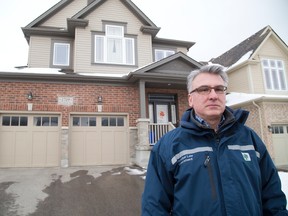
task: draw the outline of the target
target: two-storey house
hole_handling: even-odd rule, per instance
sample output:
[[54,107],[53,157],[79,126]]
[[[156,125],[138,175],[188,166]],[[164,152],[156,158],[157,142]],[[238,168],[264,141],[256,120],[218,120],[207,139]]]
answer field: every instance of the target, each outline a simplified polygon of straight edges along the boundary
[[19,67],[12,72],[0,71],[0,167],[36,167],[129,164],[145,165],[149,156],[150,146],[164,130],[177,126],[181,114],[187,107],[186,77],[190,71],[202,65],[188,56],[187,52],[194,44],[193,42],[159,38],[156,34],[161,30],[130,0],[62,0],[22,29],[29,46],[28,67]]

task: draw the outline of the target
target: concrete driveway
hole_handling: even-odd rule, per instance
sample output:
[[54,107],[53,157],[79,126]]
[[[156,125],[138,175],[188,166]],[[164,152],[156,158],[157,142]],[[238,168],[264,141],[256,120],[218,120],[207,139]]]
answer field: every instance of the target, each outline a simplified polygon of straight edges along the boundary
[[146,171],[138,167],[128,167],[99,166],[95,167],[59,168],[14,168],[0,169],[0,216],[47,216],[95,216],[99,215],[104,216],[135,216],[140,215],[141,197],[143,191]]

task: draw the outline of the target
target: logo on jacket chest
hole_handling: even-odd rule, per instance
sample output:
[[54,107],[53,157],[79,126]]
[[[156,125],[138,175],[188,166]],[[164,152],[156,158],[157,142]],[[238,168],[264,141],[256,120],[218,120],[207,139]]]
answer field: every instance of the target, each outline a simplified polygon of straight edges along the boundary
[[245,161],[251,161],[251,157],[250,157],[249,153],[246,153],[242,152],[242,155]]

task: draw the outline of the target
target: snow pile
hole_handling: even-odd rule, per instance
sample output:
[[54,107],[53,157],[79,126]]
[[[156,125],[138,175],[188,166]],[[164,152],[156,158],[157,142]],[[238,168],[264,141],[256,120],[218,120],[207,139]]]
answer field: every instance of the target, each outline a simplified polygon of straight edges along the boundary
[[63,75],[64,73],[59,71],[61,70],[58,68],[18,68],[10,68],[8,69],[1,69],[0,68],[1,72],[21,73],[38,74],[56,74]]
[[249,51],[240,58],[239,60],[229,67],[229,69],[234,67],[244,62],[249,59],[251,55],[253,52],[253,50],[251,50]]
[[146,170],[141,171],[143,170],[134,169],[127,167],[125,167],[124,170],[125,170],[127,174],[132,175],[142,175],[146,173]]

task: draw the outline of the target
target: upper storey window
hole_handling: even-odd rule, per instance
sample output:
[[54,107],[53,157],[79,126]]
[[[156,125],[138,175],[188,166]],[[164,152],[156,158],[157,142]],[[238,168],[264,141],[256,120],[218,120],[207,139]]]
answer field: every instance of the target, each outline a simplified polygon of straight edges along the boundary
[[53,66],[69,66],[70,64],[70,43],[56,42],[53,45]]
[[105,25],[105,35],[95,35],[95,51],[94,62],[97,63],[120,64],[129,65],[135,65],[135,42],[134,38],[124,36],[124,27],[115,25]]
[[174,54],[176,52],[172,50],[165,50],[155,49],[155,61],[158,61],[169,56]]
[[263,59],[262,62],[262,66],[264,74],[265,79],[266,89],[271,90],[287,90],[287,84],[285,74],[284,64],[283,61],[279,60],[269,59]]

